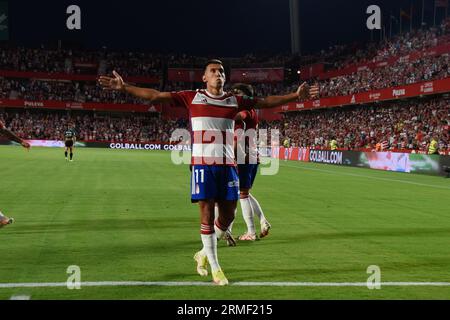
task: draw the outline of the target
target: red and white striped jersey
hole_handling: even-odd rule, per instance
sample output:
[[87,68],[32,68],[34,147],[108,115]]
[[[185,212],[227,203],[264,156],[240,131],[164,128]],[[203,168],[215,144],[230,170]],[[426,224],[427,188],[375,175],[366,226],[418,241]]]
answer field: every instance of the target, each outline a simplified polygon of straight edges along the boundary
[[385,150],[388,149],[389,145],[388,141],[385,140],[381,142],[381,150]]
[[172,97],[176,104],[188,108],[191,125],[192,143],[192,154],[191,165],[223,165],[236,166],[233,147],[234,137],[234,119],[237,113],[243,110],[248,110],[257,103],[257,99],[244,96],[236,96],[231,93],[225,93],[220,96],[215,96],[205,90],[199,90],[195,91],[184,91],[171,93]]

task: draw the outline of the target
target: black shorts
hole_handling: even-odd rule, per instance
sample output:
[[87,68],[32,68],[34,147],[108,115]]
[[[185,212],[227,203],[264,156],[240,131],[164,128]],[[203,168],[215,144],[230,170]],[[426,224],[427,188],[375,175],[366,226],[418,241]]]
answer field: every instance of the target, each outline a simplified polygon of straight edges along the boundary
[[65,143],[65,147],[69,147],[67,148],[72,147],[73,147],[73,143],[74,144],[72,140],[66,140]]

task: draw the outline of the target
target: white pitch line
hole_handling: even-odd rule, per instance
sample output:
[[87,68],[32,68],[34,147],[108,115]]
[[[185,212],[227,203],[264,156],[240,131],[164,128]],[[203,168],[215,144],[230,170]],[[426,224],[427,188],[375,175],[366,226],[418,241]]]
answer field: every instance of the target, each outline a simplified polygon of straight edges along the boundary
[[[253,286],[258,287],[262,286],[281,287],[366,287],[369,285],[365,282],[235,282],[229,284],[232,286]],[[211,282],[154,282],[132,281],[104,281],[102,282],[81,282],[79,287],[110,287],[133,286],[166,286],[170,287],[175,286],[217,286]],[[0,283],[0,289],[11,288],[41,288],[64,287],[68,287],[66,282],[57,283],[53,282],[54,283]],[[450,287],[450,282],[380,282],[380,286],[400,287],[407,286],[422,286],[445,287]],[[376,285],[378,283],[369,283],[372,285]]]
[[358,174],[344,172],[340,172],[329,170],[319,169],[315,168],[311,168],[300,166],[296,166],[285,164],[283,164],[283,166],[300,169],[305,170],[316,171],[321,172],[338,175],[352,176],[356,177],[373,179],[378,180],[384,181],[395,182],[410,184],[420,186],[436,188],[450,190],[450,187],[437,185],[426,184],[410,181],[395,179],[378,177]]
[[10,300],[30,300],[31,298],[31,296],[27,295],[14,295],[10,297]]

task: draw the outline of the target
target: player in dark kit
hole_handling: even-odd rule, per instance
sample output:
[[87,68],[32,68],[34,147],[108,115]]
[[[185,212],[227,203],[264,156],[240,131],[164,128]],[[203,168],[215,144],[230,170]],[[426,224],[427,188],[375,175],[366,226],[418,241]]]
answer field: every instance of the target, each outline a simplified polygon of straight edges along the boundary
[[[6,128],[6,126],[0,120],[0,136],[4,136],[8,138],[10,140],[19,143],[25,148],[29,149],[30,148],[30,144],[26,141],[22,139],[12,132]],[[1,228],[14,222],[14,218],[9,218],[4,215],[0,211],[0,228]]]
[[68,151],[70,151],[70,160],[72,163],[73,159],[73,149],[76,139],[76,137],[74,129],[70,127],[68,127],[64,134],[65,146],[65,159],[68,160]]

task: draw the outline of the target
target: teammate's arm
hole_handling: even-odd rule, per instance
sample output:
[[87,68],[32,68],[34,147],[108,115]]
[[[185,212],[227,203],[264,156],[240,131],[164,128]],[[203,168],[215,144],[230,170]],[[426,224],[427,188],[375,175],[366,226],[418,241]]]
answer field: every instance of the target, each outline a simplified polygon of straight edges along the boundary
[[285,104],[291,102],[300,100],[313,99],[318,97],[319,91],[319,87],[316,85],[310,87],[305,81],[298,87],[297,91],[286,95],[278,96],[269,96],[265,98],[260,100],[255,104],[254,108],[256,109],[271,108]]
[[98,83],[106,90],[116,90],[128,93],[133,95],[133,96],[148,100],[153,103],[168,103],[173,102],[172,96],[170,92],[161,92],[157,90],[148,88],[143,88],[135,86],[125,83],[122,77],[115,71],[113,71],[114,77],[102,76],[98,79]]
[[4,135],[6,137],[10,140],[21,144],[24,147],[28,149],[30,148],[30,144],[24,140],[19,137],[11,131],[6,128],[3,124],[4,123],[0,122],[0,135]]
[[[236,115],[234,119],[236,121],[234,122],[243,123],[245,124],[244,120],[248,117],[248,112],[246,111],[242,111],[240,112]],[[245,128],[244,129],[245,131]]]

